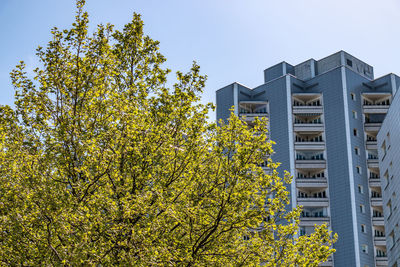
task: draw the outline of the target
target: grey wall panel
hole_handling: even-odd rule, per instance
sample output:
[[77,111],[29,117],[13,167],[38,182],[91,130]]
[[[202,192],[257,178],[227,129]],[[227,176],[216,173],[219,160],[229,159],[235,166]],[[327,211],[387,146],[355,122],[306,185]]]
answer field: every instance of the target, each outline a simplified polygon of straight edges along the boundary
[[[369,199],[368,169],[366,163],[367,154],[366,154],[364,138],[362,100],[361,94],[370,89],[362,84],[368,82],[368,79],[356,73],[352,70],[346,68],[346,81],[348,92],[348,100],[349,118],[351,133],[352,162],[354,167],[352,171],[354,176],[354,187],[357,212],[357,226],[359,241],[360,258],[361,266],[365,265],[374,266],[374,254],[373,247],[374,245],[372,239],[373,231],[371,223],[371,213]],[[366,244],[369,250],[368,254],[363,253],[361,250],[361,245]],[[365,213],[361,213],[359,208],[360,204],[365,206]],[[361,230],[361,224],[366,225],[367,232],[363,233]],[[355,170],[356,166],[360,166],[362,171],[360,175]],[[355,147],[359,147],[360,155],[356,155],[354,151]],[[353,129],[357,129],[358,133],[358,137],[353,135]],[[359,193],[358,188],[361,184],[364,193]],[[355,94],[355,98],[353,101],[350,96],[351,92]],[[352,113],[354,110],[357,114],[357,118],[353,118]]]
[[364,76],[370,80],[374,79],[373,67],[360,60],[353,56],[345,52],[344,51],[344,56],[345,60],[344,65],[345,63],[346,67],[350,68],[354,71],[358,73],[359,75]]
[[350,187],[348,163],[346,137],[343,101],[343,93],[340,67],[316,77],[313,82],[319,83],[313,91],[322,92],[323,96],[326,143],[328,166],[329,191],[331,215],[332,230],[337,233],[339,237],[337,242],[334,246],[337,250],[334,256],[334,261],[336,266],[356,266],[355,259],[353,225],[350,192]]
[[[380,170],[382,187],[383,207],[385,222],[385,227],[387,246],[388,262],[390,266],[400,265],[400,199],[399,195],[400,189],[400,166],[399,162],[400,156],[400,95],[398,92],[395,96],[380,130],[377,137],[378,143],[378,148],[380,148],[384,141],[386,146],[386,153],[380,149],[379,154]],[[383,178],[386,172],[388,173],[389,179]],[[391,213],[388,204],[390,200],[392,210]],[[389,132],[390,138],[386,137]],[[390,237],[393,233],[394,238]]]
[[287,74],[283,72],[283,64],[285,64],[285,62],[282,62],[264,70],[264,82],[267,83],[267,82],[277,78],[285,74]]
[[319,74],[323,74],[323,73],[333,69],[341,65],[341,52],[338,52],[322,59],[318,60],[317,65],[317,73]]
[[234,105],[233,94],[233,84],[231,84],[216,91],[216,112],[217,122],[221,119],[225,120],[225,121],[229,118],[230,114],[230,113],[229,109]]
[[308,80],[314,77],[315,75],[316,66],[315,64],[315,60],[311,59],[295,66],[294,67],[294,74],[298,79],[303,80]]

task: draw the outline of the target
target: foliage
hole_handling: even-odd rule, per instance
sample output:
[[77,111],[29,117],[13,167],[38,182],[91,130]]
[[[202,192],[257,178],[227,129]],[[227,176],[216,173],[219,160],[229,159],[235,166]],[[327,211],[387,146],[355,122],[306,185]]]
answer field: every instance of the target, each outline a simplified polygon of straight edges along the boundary
[[[256,265],[263,261],[267,266],[284,265],[299,265],[316,266],[335,250],[330,248],[334,239],[325,226],[318,227],[313,235],[296,237],[300,209],[284,212],[289,200],[284,181],[290,182],[289,173],[282,180],[276,170],[278,165],[270,160],[272,142],[268,140],[265,121],[257,121],[254,128],[250,129],[238,118],[232,114],[228,124],[208,123],[207,111],[213,106],[198,104],[205,80],[195,63],[188,74],[177,72],[177,81],[171,89],[166,88],[166,80],[169,70],[160,68],[165,59],[158,50],[159,43],[144,35],[142,19],[136,13],[122,31],[115,31],[112,25],[99,25],[93,35],[88,34],[88,15],[83,9],[84,1],[78,1],[76,20],[69,30],[52,29],[53,38],[45,48],[38,47],[37,52],[42,67],[35,69],[34,80],[28,78],[23,61],[10,73],[16,91],[15,108],[0,106],[0,262],[5,265],[98,265],[185,265],[189,266]],[[269,175],[259,166],[267,154]],[[280,225],[281,219],[289,222]]]

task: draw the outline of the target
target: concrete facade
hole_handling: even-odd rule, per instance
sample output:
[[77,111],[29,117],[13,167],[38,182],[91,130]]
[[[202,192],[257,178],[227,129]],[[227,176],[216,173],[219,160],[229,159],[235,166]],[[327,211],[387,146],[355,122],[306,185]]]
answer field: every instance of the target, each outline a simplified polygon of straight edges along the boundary
[[400,189],[400,166],[399,162],[400,158],[400,95],[398,92],[395,96],[380,130],[377,137],[379,150],[379,160],[382,188],[383,208],[385,220],[386,239],[387,247],[388,263],[390,267],[395,267],[400,266]]
[[294,178],[293,183],[287,186],[292,198],[292,206],[303,205],[303,212],[300,225],[300,234],[307,234],[313,231],[314,225],[325,223],[340,236],[335,246],[337,251],[329,262],[322,264],[326,266],[387,266],[385,233],[383,221],[383,214],[376,136],[389,106],[396,83],[400,85],[400,78],[392,74],[374,80],[373,67],[342,51],[319,60],[310,59],[295,66],[282,62],[264,70],[264,84],[251,89],[236,82],[216,91],[217,107],[217,119],[226,120],[230,115],[229,109],[235,105],[234,112],[246,120],[253,116],[267,116],[269,120],[270,136],[275,142],[273,160],[282,163],[279,170],[282,174],[284,169],[290,171]]

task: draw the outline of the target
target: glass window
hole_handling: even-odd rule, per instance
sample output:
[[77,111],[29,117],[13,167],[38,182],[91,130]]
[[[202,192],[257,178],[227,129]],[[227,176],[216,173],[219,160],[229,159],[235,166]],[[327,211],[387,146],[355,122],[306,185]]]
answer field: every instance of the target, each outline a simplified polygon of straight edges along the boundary
[[361,224],[361,232],[366,233],[366,225],[365,224]]
[[363,253],[369,254],[368,253],[368,246],[364,244],[361,246],[361,248]]

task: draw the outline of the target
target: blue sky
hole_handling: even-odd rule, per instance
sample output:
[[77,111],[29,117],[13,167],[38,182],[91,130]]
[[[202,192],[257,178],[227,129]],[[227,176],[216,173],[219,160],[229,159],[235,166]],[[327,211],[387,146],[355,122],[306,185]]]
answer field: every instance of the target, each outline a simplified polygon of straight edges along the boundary
[[[179,70],[185,71],[189,69],[194,59],[199,63],[203,73],[208,75],[208,80],[203,97],[203,102],[215,102],[215,90],[236,81],[253,88],[263,83],[263,69],[282,61],[297,64],[310,58],[319,59],[340,50],[344,50],[373,66],[376,78],[391,72],[400,75],[400,29],[399,24],[400,0],[254,0],[125,0],[87,0],[87,9],[90,15],[91,25],[110,22],[120,28],[131,19],[133,12],[142,14],[146,33],[161,43],[161,50],[168,60],[166,66],[174,71]],[[0,104],[12,104],[14,91],[8,74],[19,60],[24,60],[30,70],[36,65],[35,48],[39,45],[45,45],[50,39],[50,29],[54,26],[67,29],[74,20],[74,0],[0,0],[0,21],[1,29],[0,56]]]

